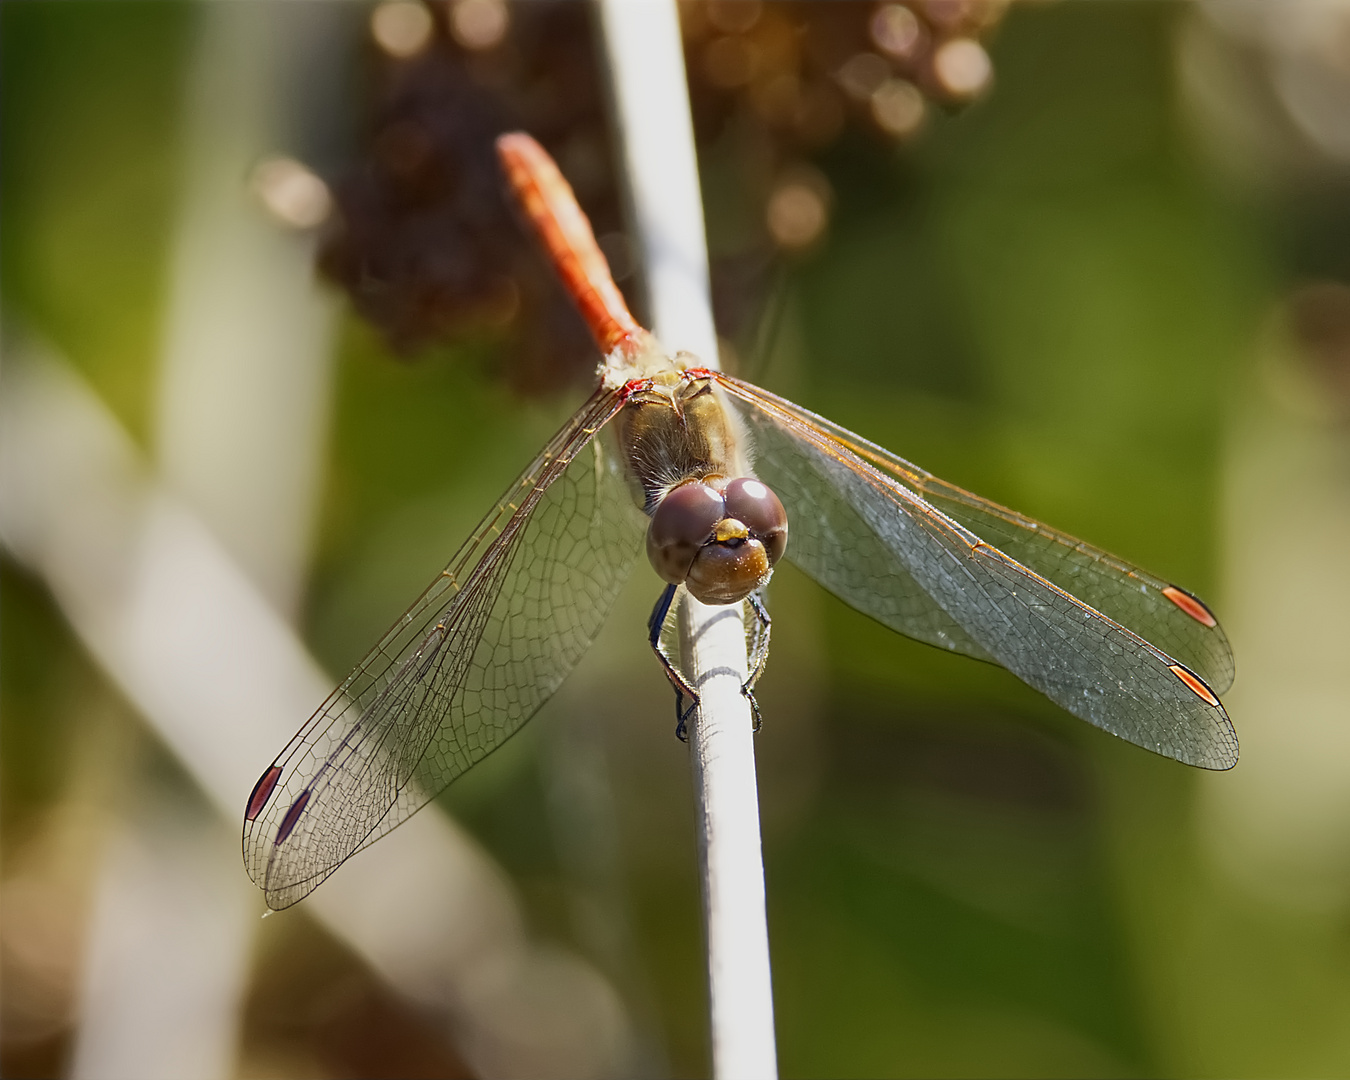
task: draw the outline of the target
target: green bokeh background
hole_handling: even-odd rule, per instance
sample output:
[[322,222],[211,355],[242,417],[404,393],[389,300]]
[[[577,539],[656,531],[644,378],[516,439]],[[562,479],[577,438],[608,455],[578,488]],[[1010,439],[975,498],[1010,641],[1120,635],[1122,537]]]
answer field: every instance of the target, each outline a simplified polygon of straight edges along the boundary
[[[786,570],[775,580],[775,657],[762,688],[766,724],[758,739],[781,1068],[784,1075],[1341,1075],[1350,1069],[1350,938],[1343,908],[1311,914],[1244,894],[1210,859],[1195,814],[1205,786],[1226,783],[1120,743],[1071,719],[1003,672],[894,637]],[[996,90],[969,112],[936,119],[922,141],[900,155],[849,135],[819,160],[835,192],[829,240],[790,271],[783,331],[757,379],[936,473],[1116,551],[1204,595],[1222,617],[1221,470],[1230,414],[1250,381],[1262,320],[1301,275],[1350,276],[1345,201],[1236,193],[1203,165],[1178,100],[1174,51],[1182,4],[1065,3],[1014,8],[995,43]],[[37,329],[81,371],[147,451],[175,200],[183,83],[198,12],[186,3],[14,3],[0,7],[0,281],[7,317]],[[636,639],[623,673],[593,674],[445,799],[518,882],[534,932],[577,947],[610,972],[671,1073],[696,1076],[707,1069],[701,937],[686,756],[669,734],[667,688],[641,647],[641,587],[608,637]],[[446,353],[417,366],[395,365],[351,315],[342,330],[329,460],[303,634],[331,672],[345,670],[435,569],[574,400],[526,407],[481,377],[477,356]],[[151,740],[75,641],[41,584],[9,561],[0,564],[0,738],[4,848],[20,844],[67,793],[68,765],[82,747]],[[586,887],[560,849],[547,761],[587,707],[582,689],[601,687],[608,711],[632,713],[604,752],[613,784],[619,901],[630,922],[623,958],[595,954],[568,905]],[[280,968],[302,996],[357,964],[299,917],[266,932],[240,1066],[268,1039],[317,1058],[312,1027],[258,1022],[261,1000],[275,1007]],[[31,1059],[59,1070],[64,1042]]]

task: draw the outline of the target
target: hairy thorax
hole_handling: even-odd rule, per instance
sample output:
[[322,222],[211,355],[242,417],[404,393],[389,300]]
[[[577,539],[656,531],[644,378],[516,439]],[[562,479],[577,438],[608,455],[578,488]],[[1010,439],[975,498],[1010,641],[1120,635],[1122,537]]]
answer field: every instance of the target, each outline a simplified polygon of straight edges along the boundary
[[732,414],[728,411],[711,381],[673,368],[651,377],[651,387],[634,392],[617,419],[618,438],[630,478],[638,488],[634,494],[649,515],[674,486],[692,480],[750,475],[744,439]]

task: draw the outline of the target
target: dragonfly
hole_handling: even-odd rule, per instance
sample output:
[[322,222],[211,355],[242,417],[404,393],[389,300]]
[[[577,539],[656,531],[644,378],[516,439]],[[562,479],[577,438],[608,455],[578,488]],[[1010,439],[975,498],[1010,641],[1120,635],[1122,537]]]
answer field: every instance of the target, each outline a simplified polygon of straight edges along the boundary
[[632,316],[567,182],[545,150],[528,134],[499,137],[497,149],[507,186],[603,353],[596,390],[548,442],[444,568],[263,772],[248,800],[242,836],[245,867],[273,910],[296,904],[351,857],[398,826],[520,729],[553,694],[592,643],[643,549],[664,587],[648,625],[649,640],[676,690],[680,726],[697,694],[661,644],[666,618],[686,594],[713,605],[744,604],[755,633],[748,696],[767,656],[769,625],[762,592],[783,558],[847,604],[903,635],[1003,667],[1073,715],[1145,749],[1203,769],[1226,770],[1238,761],[1237,736],[1219,697],[1234,680],[1233,652],[1213,613],[1196,595],[1083,541],[954,486],[825,418],[685,353],[670,355]]

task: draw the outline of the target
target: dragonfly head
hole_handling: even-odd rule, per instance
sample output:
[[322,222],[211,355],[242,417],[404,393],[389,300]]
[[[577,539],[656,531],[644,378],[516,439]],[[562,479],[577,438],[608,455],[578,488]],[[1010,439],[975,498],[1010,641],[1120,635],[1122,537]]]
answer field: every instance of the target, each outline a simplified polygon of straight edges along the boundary
[[647,554],[658,574],[672,584],[685,584],[691,594],[704,603],[718,605],[738,602],[766,583],[786,547],[788,524],[785,510],[776,495],[760,481],[747,477],[728,481],[722,476],[709,476],[685,482],[669,491],[656,507],[647,534]]

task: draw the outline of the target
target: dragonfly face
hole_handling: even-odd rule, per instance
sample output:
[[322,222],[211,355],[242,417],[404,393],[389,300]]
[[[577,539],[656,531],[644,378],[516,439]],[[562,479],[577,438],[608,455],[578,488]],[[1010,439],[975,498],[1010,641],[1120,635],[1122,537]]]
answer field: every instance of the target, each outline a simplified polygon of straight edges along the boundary
[[684,584],[695,598],[712,606],[739,602],[766,585],[775,565],[787,547],[788,526],[786,512],[775,494],[755,478],[743,477],[728,481],[726,477],[713,475],[677,486],[659,503],[648,531],[647,553],[658,574],[670,584]]
[[[654,647],[678,585],[709,604],[748,603],[767,626],[757,594],[783,557],[840,599],[899,633],[1003,667],[1071,713],[1114,735],[1179,761],[1210,769],[1229,769],[1237,762],[1237,737],[1218,696],[1232,684],[1234,658],[1212,612],[1196,596],[1113,555],[952,485],[830,421],[727,373],[701,368],[688,356],[667,357],[625,309],[585,219],[551,160],[529,136],[510,135],[498,142],[507,178],[606,356],[599,388],[544,448],[441,573],[264,772],[247,803],[243,839],[246,866],[274,909],[296,903],[353,854],[394,828],[522,727],[560,684],[593,640],[643,546],[667,588],[648,627]],[[609,424],[617,435],[617,455],[595,436]]]

